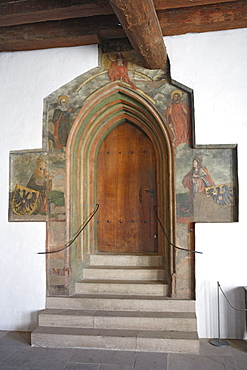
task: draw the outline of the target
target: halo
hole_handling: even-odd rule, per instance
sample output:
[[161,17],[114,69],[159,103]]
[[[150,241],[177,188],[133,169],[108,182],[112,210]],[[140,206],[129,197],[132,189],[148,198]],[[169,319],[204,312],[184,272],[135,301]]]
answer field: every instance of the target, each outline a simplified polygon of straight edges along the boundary
[[60,104],[62,99],[64,99],[66,101],[66,105],[67,104],[69,100],[67,96],[66,95],[63,95],[59,96],[57,101],[58,103],[59,104]]
[[45,163],[45,160],[42,158],[37,158],[36,160],[36,164],[38,167],[41,163]]
[[174,95],[175,94],[179,94],[182,99],[182,95],[183,95],[181,91],[182,90],[175,89],[177,90],[173,90],[171,94],[172,99]]

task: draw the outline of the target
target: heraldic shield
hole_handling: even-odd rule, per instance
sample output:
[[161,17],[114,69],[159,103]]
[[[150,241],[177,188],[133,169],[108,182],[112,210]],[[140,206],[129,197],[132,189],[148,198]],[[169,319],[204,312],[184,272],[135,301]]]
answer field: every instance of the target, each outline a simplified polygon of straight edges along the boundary
[[37,206],[39,196],[40,192],[20,185],[16,185],[12,200],[12,211],[18,215],[31,215],[35,210]]
[[217,205],[221,205],[232,206],[234,203],[234,194],[232,184],[222,184],[224,185],[213,186],[205,188],[207,198],[208,197],[212,197],[215,203],[219,204]]

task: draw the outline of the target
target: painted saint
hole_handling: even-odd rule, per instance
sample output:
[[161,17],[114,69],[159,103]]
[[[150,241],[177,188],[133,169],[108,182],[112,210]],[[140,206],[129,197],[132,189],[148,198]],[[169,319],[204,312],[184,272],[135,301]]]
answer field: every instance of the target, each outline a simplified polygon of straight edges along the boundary
[[208,169],[203,164],[202,158],[198,156],[194,157],[191,170],[185,175],[182,182],[184,187],[189,189],[189,199],[192,203],[194,197],[196,193],[204,192],[206,188],[210,187],[215,185],[214,181],[209,173]]
[[66,95],[62,95],[58,97],[58,106],[55,110],[53,116],[52,121],[54,125],[54,145],[56,149],[60,149],[66,146],[69,133],[71,126],[70,119],[70,115],[71,109],[68,109],[67,105],[68,103],[68,98]]
[[32,189],[39,192],[39,195],[35,212],[36,213],[46,214],[47,210],[47,201],[46,194],[47,196],[47,191],[50,191],[52,187],[52,183],[53,173],[49,174],[46,168],[46,164],[43,158],[38,158],[36,161],[36,167],[34,171],[27,184],[27,188]]
[[126,60],[121,52],[118,52],[115,59],[110,59],[109,55],[108,58],[111,62],[111,63],[108,70],[108,75],[111,82],[117,81],[121,81],[129,84],[134,89],[136,89],[136,87],[131,81],[128,75],[128,61]]
[[177,89],[172,91],[171,95],[172,101],[168,106],[166,113],[166,120],[167,124],[170,129],[173,139],[173,143],[175,147],[183,143],[191,144],[191,116],[190,109],[182,100],[182,92]]

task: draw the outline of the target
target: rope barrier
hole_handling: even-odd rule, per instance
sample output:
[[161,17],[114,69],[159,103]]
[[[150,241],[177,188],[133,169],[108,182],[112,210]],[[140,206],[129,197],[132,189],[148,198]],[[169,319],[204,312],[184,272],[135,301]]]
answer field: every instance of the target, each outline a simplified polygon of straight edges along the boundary
[[[38,254],[50,254],[57,253],[66,249],[72,245],[73,243],[78,237],[98,211],[99,205],[100,204],[96,204],[96,206],[94,210],[91,215],[90,214],[88,220],[83,223],[78,230],[73,238],[61,248],[57,250],[54,251],[38,252]],[[203,252],[192,250],[180,247],[179,247],[170,241],[163,225],[158,215],[156,210],[157,206],[154,207],[154,212],[158,221],[165,236],[169,244],[175,248],[180,250],[187,251],[193,253],[203,254]]]
[[222,293],[228,303],[234,310],[238,311],[242,311],[247,312],[247,309],[242,309],[234,307],[229,300],[221,287],[219,282],[217,282],[218,284],[218,286]]
[[165,236],[169,244],[175,248],[180,250],[187,251],[193,253],[203,254],[203,252],[192,250],[180,247],[179,247],[171,242],[170,239],[169,239],[164,227],[159,217],[158,218],[157,209],[156,211],[157,206],[154,206],[154,212],[158,221]]
[[94,217],[98,210],[99,206],[99,204],[96,204],[96,206],[94,210],[91,215],[89,215],[87,220],[81,225],[75,234],[75,236],[67,243],[61,248],[57,250],[54,251],[38,252],[38,254],[50,254],[57,253],[66,249],[71,246],[74,241],[75,241],[85,228],[91,220]]
[[218,315],[218,337],[217,339],[213,339],[209,342],[213,345],[219,347],[225,347],[229,345],[229,344],[226,340],[222,340],[220,337],[220,303],[219,296],[219,292],[220,290],[230,306],[235,310],[240,311],[247,311],[246,309],[240,309],[233,306],[229,300],[221,287],[219,282],[217,280],[217,297]]

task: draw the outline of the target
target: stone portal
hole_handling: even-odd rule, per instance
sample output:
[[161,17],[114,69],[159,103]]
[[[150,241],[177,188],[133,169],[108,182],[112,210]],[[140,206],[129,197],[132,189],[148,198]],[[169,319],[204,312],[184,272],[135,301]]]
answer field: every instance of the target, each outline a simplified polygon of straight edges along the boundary
[[[100,66],[74,79],[44,99],[43,149],[32,151],[15,151],[10,154],[10,184],[9,221],[45,221],[47,225],[47,296],[73,294],[75,285],[82,278],[84,269],[89,265],[91,255],[109,251],[105,246],[111,244],[111,253],[145,254],[150,253],[162,256],[169,288],[167,294],[173,297],[190,299],[194,297],[194,254],[185,250],[194,250],[194,222],[234,222],[238,220],[237,154],[236,146],[195,146],[193,120],[193,94],[189,88],[171,81],[168,62],[163,70],[149,70],[142,67],[130,45],[121,40],[112,40],[104,44],[100,50]],[[68,244],[95,208],[97,203],[104,203],[102,208],[73,243],[67,248]],[[115,165],[106,167],[106,158],[117,151],[119,156],[129,157],[130,167],[113,159]],[[110,199],[118,200],[114,223],[111,219],[116,209],[107,209]],[[119,144],[128,130],[134,132],[128,136],[125,146]],[[115,188],[104,183],[104,170],[108,182],[116,183]],[[152,209],[156,206],[162,227],[158,222]],[[139,159],[132,160],[137,150]],[[121,189],[111,198],[116,187]],[[125,180],[131,178],[130,192],[123,190],[130,187],[130,181]],[[133,139],[133,148],[127,145]],[[110,215],[103,215],[106,208]],[[115,137],[108,145],[111,135]],[[109,172],[114,167],[115,175]],[[119,142],[112,147],[114,140]],[[117,171],[121,163],[122,170]],[[128,169],[128,175],[123,176]]]

